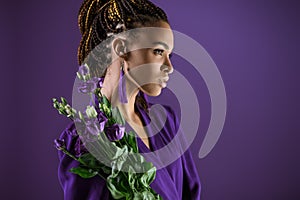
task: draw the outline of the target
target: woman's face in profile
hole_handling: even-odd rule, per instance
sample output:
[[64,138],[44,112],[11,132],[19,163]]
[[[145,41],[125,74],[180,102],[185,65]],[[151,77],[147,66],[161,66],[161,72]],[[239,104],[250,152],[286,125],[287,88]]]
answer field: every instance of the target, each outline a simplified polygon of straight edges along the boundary
[[159,22],[155,27],[145,28],[139,35],[132,43],[126,60],[128,65],[128,71],[130,78],[134,80],[137,87],[145,93],[150,96],[158,96],[161,92],[161,90],[167,86],[167,82],[169,78],[169,74],[173,72],[173,67],[170,60],[170,55],[172,51],[174,44],[173,34],[171,29],[169,25],[165,22]]

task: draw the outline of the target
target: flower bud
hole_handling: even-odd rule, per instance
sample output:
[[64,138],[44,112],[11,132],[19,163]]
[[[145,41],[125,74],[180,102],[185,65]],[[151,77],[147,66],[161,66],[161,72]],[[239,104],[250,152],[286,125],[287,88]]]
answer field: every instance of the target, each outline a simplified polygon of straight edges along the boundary
[[83,65],[79,67],[78,73],[82,76],[84,76],[89,75],[90,71],[88,66],[87,65]]
[[67,100],[63,97],[61,97],[61,101],[63,105],[67,105]]
[[53,101],[53,106],[54,108],[59,109],[60,107],[58,102],[56,100],[54,103]]
[[78,72],[76,72],[76,74],[79,80],[82,80],[83,79],[80,73]]
[[97,116],[97,112],[94,107],[95,106],[87,106],[86,113],[89,119],[90,118],[96,118]]
[[82,113],[80,111],[78,112],[79,118],[80,120],[84,121],[84,117]]
[[107,137],[110,141],[116,141],[122,139],[124,135],[125,129],[126,128],[117,124],[114,124],[114,125],[107,127],[106,127],[104,131]]

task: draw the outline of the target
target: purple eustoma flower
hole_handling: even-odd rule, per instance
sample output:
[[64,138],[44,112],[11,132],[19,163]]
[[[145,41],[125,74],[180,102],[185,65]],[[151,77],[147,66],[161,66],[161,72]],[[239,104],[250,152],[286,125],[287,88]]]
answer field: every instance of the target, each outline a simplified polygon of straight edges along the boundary
[[101,89],[103,86],[104,78],[99,78],[99,80],[98,84]]
[[78,157],[79,157],[84,154],[87,153],[88,153],[88,151],[81,140],[79,136],[75,144],[74,148],[75,152],[75,156]]
[[100,132],[98,121],[96,118],[91,118],[93,119],[88,119],[85,124],[86,125],[86,129],[85,134],[87,134],[98,135]]
[[[69,133],[68,131],[69,135],[71,135],[73,137],[78,136],[78,134],[77,129],[72,129]],[[76,125],[78,124],[74,124]],[[75,127],[76,127],[77,126],[75,126]]]
[[98,118],[90,118],[92,119],[87,118],[84,124],[80,119],[76,119],[75,122],[76,128],[80,135],[83,142],[93,142],[97,140],[97,136],[102,132],[103,132],[105,125],[107,121],[107,118],[101,112],[98,114]]
[[61,150],[65,148],[66,147],[65,143],[63,139],[62,140],[58,139],[55,139],[54,141],[55,147],[59,150]]
[[103,132],[104,130],[105,124],[106,124],[108,120],[106,116],[105,116],[103,112],[100,111],[97,116],[98,121],[100,126],[99,127],[100,132]]
[[85,82],[80,83],[78,89],[79,92],[85,94],[89,93],[93,93],[99,83],[99,78],[93,77],[95,78],[93,78],[90,80],[88,80]]
[[105,130],[104,130],[107,137],[110,141],[116,141],[122,139],[124,135],[125,129],[125,127],[119,125],[119,124],[115,124],[111,126],[105,128]]
[[90,73],[89,70],[88,66],[84,65],[80,66],[78,71],[80,75],[86,76],[87,75]]

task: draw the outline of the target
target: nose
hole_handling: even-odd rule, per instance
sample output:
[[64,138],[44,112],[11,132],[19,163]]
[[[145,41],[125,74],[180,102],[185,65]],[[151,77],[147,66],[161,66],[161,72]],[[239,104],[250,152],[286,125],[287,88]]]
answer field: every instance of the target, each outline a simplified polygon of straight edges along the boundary
[[163,65],[162,67],[161,65],[161,71],[165,72],[166,73],[171,74],[172,73],[174,69],[173,70],[173,66],[169,57],[168,56],[165,60],[164,64]]

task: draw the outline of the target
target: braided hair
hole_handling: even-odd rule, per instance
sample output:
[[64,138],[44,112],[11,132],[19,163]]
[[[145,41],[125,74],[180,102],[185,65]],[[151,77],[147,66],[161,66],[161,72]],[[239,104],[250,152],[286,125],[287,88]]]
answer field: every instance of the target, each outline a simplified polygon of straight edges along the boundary
[[[96,76],[104,76],[103,71],[99,72],[99,69],[103,69],[109,64],[111,60],[107,58],[110,54],[109,48],[105,48],[109,42],[109,41],[104,45],[96,47],[102,42],[108,39],[111,35],[119,33],[127,30],[150,25],[158,21],[162,21],[169,22],[164,11],[147,0],[84,0],[84,1],[80,8],[78,16],[78,24],[82,36],[78,50],[78,59],[79,65],[83,64],[85,59],[90,61],[91,72],[94,72]],[[86,59],[91,52],[89,59]],[[100,65],[106,65],[105,67],[101,67]],[[124,26],[120,26],[121,23]]]
[[[78,61],[79,65],[86,63],[90,68],[91,76],[101,77],[105,76],[107,66],[111,64],[111,51],[109,46],[113,38],[112,36],[127,30],[153,25],[159,21],[163,21],[169,23],[165,12],[148,0],[84,0],[79,10],[78,19],[78,24],[82,37],[78,49]],[[146,109],[147,105],[145,98],[142,96],[137,96],[136,102]]]

